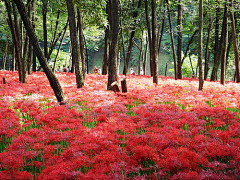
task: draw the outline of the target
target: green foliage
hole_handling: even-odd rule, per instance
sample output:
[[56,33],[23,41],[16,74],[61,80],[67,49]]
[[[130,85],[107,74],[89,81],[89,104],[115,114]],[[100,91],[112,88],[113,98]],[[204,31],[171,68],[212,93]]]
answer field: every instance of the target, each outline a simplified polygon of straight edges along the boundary
[[81,124],[84,124],[82,125],[88,128],[95,128],[97,123],[99,123],[97,121],[93,121],[87,122],[85,121]]
[[184,77],[192,77],[192,67],[193,69],[196,73],[195,69],[196,71],[198,61],[198,57],[195,55],[191,55],[191,59],[192,65],[191,67],[190,59],[189,57],[185,57],[187,58],[185,59],[183,64],[182,65],[182,73]]

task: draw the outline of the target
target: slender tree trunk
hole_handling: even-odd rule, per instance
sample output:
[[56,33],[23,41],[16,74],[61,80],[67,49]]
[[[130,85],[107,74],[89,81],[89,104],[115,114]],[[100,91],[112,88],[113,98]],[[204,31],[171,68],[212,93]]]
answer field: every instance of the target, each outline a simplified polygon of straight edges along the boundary
[[[122,51],[123,56],[124,64],[126,64],[126,60],[125,47],[124,35],[123,28],[121,28],[121,33],[122,45],[122,49],[123,53]],[[122,4],[120,4],[120,13],[122,17],[124,17],[122,9]],[[123,27],[122,20],[121,18],[120,21],[120,27]]]
[[14,28],[13,26],[14,31],[14,35],[15,41],[14,40],[15,48],[16,56],[15,56],[17,60],[17,64],[19,76],[19,81],[22,82],[23,75],[22,70],[22,65],[21,56],[22,58],[21,51],[20,35],[19,20],[18,16],[15,5],[16,4],[12,3],[13,8],[14,20]]
[[190,48],[190,46],[192,43],[195,36],[199,31],[200,30],[195,30],[189,42],[188,43],[184,56],[182,59],[181,65],[182,64],[183,64],[184,61],[187,56],[188,52]]
[[8,46],[9,42],[9,38],[7,35],[7,39],[5,47],[5,52],[3,58],[3,70],[6,70],[6,62],[8,49],[9,44]]
[[29,76],[31,74],[32,74],[31,68],[32,64],[31,60],[32,58],[32,46],[30,42],[29,44],[29,48],[27,62],[27,68]]
[[107,26],[105,30],[105,42],[104,51],[104,55],[102,67],[102,74],[105,75],[107,74],[107,71],[109,59],[109,36],[110,32],[109,30],[109,26]]
[[[107,74],[107,71],[109,59],[109,44],[110,28],[109,30],[110,26],[108,24],[105,30],[105,41],[104,52],[104,56],[102,66],[102,74],[105,75]],[[106,13],[108,17],[107,17],[109,24],[110,22],[110,14],[109,10],[110,12],[109,8],[111,7],[109,7],[110,5],[108,0],[106,3]]]
[[12,70],[11,69],[11,65],[10,54],[10,44],[8,44],[8,57],[7,55],[8,59],[8,71]]
[[[235,61],[236,75],[236,80],[239,84],[240,81],[239,68],[239,55],[237,42],[236,33],[235,18],[232,12],[230,12],[231,24],[232,39],[233,43],[235,57]],[[233,0],[230,1],[230,5],[232,8],[233,4]]]
[[77,88],[81,88],[84,84],[82,70],[78,68],[82,68],[82,64],[80,67],[80,62],[78,50],[77,34],[76,23],[75,18],[74,5],[72,0],[66,0],[67,4],[69,20],[70,34],[71,41],[72,53],[72,58],[75,65],[75,71],[77,86]]
[[22,64],[22,74],[23,72],[22,76],[23,74],[22,78],[22,82],[25,83],[26,83],[26,60],[29,44],[29,38],[26,32],[25,39],[24,47],[23,51]]
[[[191,56],[192,55],[188,54],[191,67],[192,71],[193,74],[194,70],[192,63]],[[197,66],[198,68],[198,65]],[[196,72],[197,72],[197,71],[196,70]],[[197,75],[197,74],[196,73],[196,75]]]
[[47,61],[49,61],[51,55],[56,45],[62,34],[65,30],[67,28],[68,24],[66,24],[62,31],[61,31],[56,38],[55,36],[51,43],[51,45],[47,54]]
[[204,74],[204,80],[206,80],[208,75],[209,67],[209,58],[208,58],[210,53],[209,50],[209,44],[211,31],[212,23],[212,17],[210,17],[209,20],[208,30],[208,34],[206,43],[205,58]]
[[146,33],[146,46],[144,56],[143,63],[143,67],[144,75],[146,75],[146,67],[147,59],[148,47],[149,39],[148,41],[148,36]]
[[112,83],[118,81],[117,69],[117,65],[118,47],[118,42],[119,26],[118,9],[118,0],[112,0],[111,7],[110,5],[112,16],[112,37],[110,55],[108,71],[109,73],[108,79],[107,90],[113,90],[111,86]]
[[223,38],[223,43],[221,47],[221,84],[224,85],[225,83],[225,79],[226,63],[226,55],[228,40],[228,0],[226,0],[224,11],[223,28],[222,32]]
[[44,56],[47,60],[48,54],[48,44],[47,40],[48,42],[47,31],[47,7],[48,1],[46,0],[42,0],[43,4],[42,8],[43,24],[43,29],[44,45]]
[[58,9],[57,15],[57,19],[55,23],[55,28],[53,36],[51,43],[51,47],[54,42],[56,38],[57,31],[59,23],[60,11],[60,9]]
[[[135,11],[133,14],[134,23],[131,33],[130,37],[129,42],[127,53],[126,60],[124,66],[123,74],[126,75],[128,70],[128,66],[130,59],[130,57],[133,45],[133,42],[136,30],[136,18],[138,15],[138,11]],[[141,5],[141,0],[138,1],[138,6],[137,8],[139,9]]]
[[145,10],[147,25],[148,39],[149,43],[149,47],[150,51],[149,50],[150,54],[150,73],[152,77],[153,75],[153,69],[152,54],[152,42],[151,31],[151,27],[149,18],[148,7],[148,0],[145,0]]
[[156,25],[157,23],[156,18],[157,20],[156,11],[156,0],[152,0],[152,54],[153,70],[153,83],[159,84],[158,83],[158,53],[157,36],[157,25]]
[[[126,57],[125,48],[125,44],[124,35],[123,28],[121,28],[121,38],[122,42],[121,40],[122,44],[122,52],[123,56],[124,64],[126,64]],[[120,1],[120,13],[121,17],[124,17],[122,9],[122,5]],[[122,21],[124,20],[120,19],[119,24],[120,22],[120,27],[123,27]],[[126,82],[126,81],[127,80],[123,81]]]
[[78,8],[77,12],[78,16],[79,32],[79,36],[80,52],[81,56],[82,70],[83,77],[85,78],[86,69],[85,66],[85,58],[84,49],[84,45],[83,30],[83,26],[81,14],[80,10]]
[[16,64],[15,57],[15,47],[13,43],[12,48],[12,71],[15,71],[15,62]]
[[40,46],[38,42],[38,39],[32,26],[31,27],[31,23],[27,15],[25,7],[22,1],[23,0],[14,0],[14,1],[17,6],[18,10],[20,14],[26,30],[30,38],[30,40],[33,46],[35,53],[36,54],[43,69],[48,79],[53,90],[58,101],[59,102],[62,104],[64,99],[64,95],[59,82],[49,66],[41,50]]
[[198,58],[199,74],[199,90],[203,90],[203,86],[204,82],[203,77],[203,71],[202,62],[203,52],[202,54],[203,47],[202,43],[203,37],[203,0],[199,0],[199,37],[198,44],[199,42],[198,49]]
[[[32,58],[32,51],[33,51],[31,43],[29,41],[28,50],[27,65],[27,70],[29,75],[32,73],[31,68],[32,62],[31,64]],[[28,0],[28,4],[26,5],[28,5],[27,10],[28,8],[28,15],[30,19],[31,19],[31,18],[33,14],[31,11],[32,10],[31,5],[32,5],[31,0]]]
[[182,69],[181,71],[182,65],[182,60],[181,55],[182,51],[181,53],[182,49],[182,7],[181,2],[182,4],[181,0],[178,0],[178,14],[177,23],[178,27],[177,25],[178,29],[178,41],[177,56],[177,65],[178,79],[182,79]]
[[89,73],[89,60],[88,49],[85,37],[83,35],[84,39],[85,48],[86,56],[86,63],[87,69],[87,73]]
[[[56,56],[54,62],[53,69],[52,67],[53,72],[55,72],[56,64],[57,59],[61,48],[62,46],[63,40],[65,36],[67,28],[65,28],[61,39],[60,42],[60,44],[58,48]],[[66,26],[68,26],[68,22],[67,20]],[[69,65],[70,67],[70,64]]]
[[230,34],[229,33],[228,42],[226,54],[226,70],[229,62],[230,61],[228,61],[231,48],[232,44],[233,44],[232,39],[232,35]]
[[[110,32],[109,27],[110,29],[109,25],[107,25],[105,31],[105,41],[104,52],[104,56],[102,66],[102,74],[105,75],[107,74],[108,63],[109,59],[109,38]],[[109,1],[107,0],[106,3],[106,11],[108,22],[110,21],[109,5]]]
[[[162,21],[161,32],[160,36],[158,40],[158,56],[160,53],[160,51],[162,39],[164,31],[165,23],[165,16],[166,12],[164,12],[164,16]],[[159,30],[159,32],[160,32],[160,31]]]
[[178,78],[177,73],[178,75],[177,70],[177,65],[176,56],[175,47],[174,40],[173,31],[171,17],[169,5],[169,1],[167,0],[166,0],[168,13],[169,26],[171,39],[172,47],[173,56],[174,64],[174,72],[176,81],[178,79],[177,76]]
[[217,79],[217,73],[219,65],[220,54],[219,49],[219,25],[220,21],[219,23],[220,11],[220,7],[219,0],[216,0],[217,7],[216,8],[216,17],[215,24],[216,22],[215,27],[215,37],[214,54],[214,64],[211,75],[211,79],[209,80],[213,81],[216,81]]
[[[142,56],[143,58],[142,54],[143,56],[143,39],[144,33],[142,30],[142,33],[140,43],[140,49],[139,58],[139,62],[138,75],[140,75],[141,61]],[[142,60],[143,62],[143,59]]]
[[[32,0],[32,17],[31,22],[32,20],[32,26],[34,30],[35,28],[35,4],[34,0]],[[36,72],[37,69],[36,64],[36,55],[33,49],[32,62],[32,71],[35,72]]]

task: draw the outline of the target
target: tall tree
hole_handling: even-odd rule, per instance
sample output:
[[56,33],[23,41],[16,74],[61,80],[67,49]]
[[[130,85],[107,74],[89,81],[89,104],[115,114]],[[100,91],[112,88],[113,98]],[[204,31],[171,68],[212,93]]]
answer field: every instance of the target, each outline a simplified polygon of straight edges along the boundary
[[225,3],[224,13],[223,22],[222,30],[223,42],[221,46],[221,84],[225,85],[225,79],[226,63],[226,56],[228,40],[228,0],[226,0]]
[[[109,59],[109,44],[110,28],[109,30],[110,26],[108,23],[105,30],[104,49],[104,54],[102,66],[102,74],[105,75],[107,74],[107,70]],[[107,19],[110,24],[110,19],[109,14],[110,16],[109,12],[110,14],[109,10],[110,6],[109,8],[109,1],[107,0],[106,3],[106,9]]]
[[168,15],[169,24],[170,32],[172,47],[173,56],[174,64],[174,69],[175,79],[177,79],[177,66],[176,55],[175,48],[174,39],[173,32],[172,23],[170,11],[169,5],[169,1],[167,0],[166,0]]
[[203,57],[202,52],[203,47],[202,43],[203,35],[203,1],[201,0],[199,0],[199,36],[198,45],[199,43],[198,48],[198,58],[199,74],[199,90],[202,90],[203,88],[203,82],[204,84],[203,77],[203,72],[202,57]]
[[209,48],[209,44],[211,32],[212,22],[212,17],[209,17],[208,32],[207,40],[206,43],[205,58],[204,74],[204,80],[206,80],[208,75],[209,67],[209,54],[210,56]]
[[220,41],[219,43],[219,27],[220,21],[219,23],[220,19],[220,5],[219,0],[216,0],[216,12],[215,29],[215,37],[214,54],[214,64],[211,75],[211,79],[209,80],[214,81],[218,80],[217,79],[217,72],[219,65],[220,61],[219,63],[220,56],[219,47],[221,43]]
[[182,60],[181,56],[182,50],[182,3],[181,5],[182,1],[180,0],[178,0],[178,12],[177,23],[178,35],[178,39],[177,54],[177,67],[178,79],[182,79],[182,69],[181,71],[182,65]]
[[[127,54],[124,66],[123,74],[126,75],[128,70],[128,66],[130,59],[130,57],[133,45],[133,42],[136,30],[136,18],[138,15],[138,11],[136,11],[138,10],[134,11],[133,15],[134,23],[132,28],[131,33],[129,40],[128,51],[127,49]],[[139,0],[138,3],[137,9],[139,9],[141,4],[141,0]]]
[[146,20],[147,26],[147,30],[148,34],[147,32],[149,45],[150,53],[150,68],[151,76],[153,76],[153,70],[152,72],[153,66],[153,62],[151,61],[152,57],[152,40],[151,33],[152,35],[151,30],[151,28],[149,15],[148,8],[148,0],[145,0],[145,10]]
[[22,68],[21,55],[21,49],[19,39],[19,26],[14,24],[18,23],[17,24],[19,23],[17,14],[14,2],[12,5],[14,17],[14,23],[11,14],[11,4],[6,0],[5,0],[5,4],[8,14],[8,23],[11,31],[14,47],[14,56],[16,59],[17,65],[18,67],[19,81],[22,82],[22,73],[21,66]]
[[85,77],[85,72],[86,70],[85,65],[85,61],[84,46],[84,42],[83,27],[82,18],[81,13],[79,7],[77,11],[78,16],[78,20],[79,34],[79,38],[80,52],[81,58],[82,68],[82,72],[84,79]]
[[[32,26],[34,30],[35,28],[35,2],[36,1],[32,0]],[[32,66],[33,73],[34,71],[35,73],[37,69],[36,64],[36,55],[34,51],[33,51]]]
[[58,80],[55,75],[52,71],[45,58],[42,52],[39,44],[38,39],[34,30],[32,26],[29,18],[26,11],[25,6],[22,1],[23,0],[14,0],[14,2],[16,5],[20,14],[26,30],[30,38],[30,40],[36,55],[45,73],[54,92],[57,99],[60,104],[62,104],[64,100],[64,95],[62,89]]
[[[73,64],[75,64],[75,71],[77,86],[77,88],[81,88],[84,84],[82,70],[80,70],[80,63],[78,51],[77,33],[76,24],[75,16],[74,5],[72,0],[66,0],[67,4],[68,14],[69,20],[70,36],[71,40],[72,56]],[[82,69],[82,64],[81,67]]]
[[151,60],[153,63],[153,83],[159,84],[158,83],[158,51],[157,34],[157,25],[156,18],[157,20],[156,11],[156,0],[152,0],[152,50],[151,48],[152,54]]
[[108,79],[107,90],[112,90],[111,85],[114,82],[118,81],[117,68],[118,49],[118,43],[119,25],[118,8],[118,0],[112,0],[111,2],[110,11],[112,14],[111,18],[112,24],[111,22],[112,26],[111,37],[112,37],[110,51],[110,56],[108,70],[109,74]]
[[[236,81],[239,82],[240,82],[239,67],[239,55],[237,42],[236,33],[236,28],[234,15],[232,11],[230,11],[231,25],[232,38],[234,50],[235,57],[235,61],[236,75]],[[230,7],[233,7],[233,0],[230,0]]]
[[42,0],[42,9],[43,25],[43,29],[44,45],[44,55],[47,60],[48,52],[48,44],[47,29],[47,12],[48,0]]

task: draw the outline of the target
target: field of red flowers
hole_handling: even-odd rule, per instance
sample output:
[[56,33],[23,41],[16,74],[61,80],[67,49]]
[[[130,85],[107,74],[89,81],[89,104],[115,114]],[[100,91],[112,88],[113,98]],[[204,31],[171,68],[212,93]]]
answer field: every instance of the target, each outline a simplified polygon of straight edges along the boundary
[[[85,86],[80,89],[76,89],[75,76],[71,73],[56,73],[64,91],[66,104],[61,106],[58,103],[44,73],[38,72],[28,76],[26,85],[19,83],[17,72],[0,71],[0,179],[37,179],[41,180],[79,179],[99,180],[156,179],[240,179],[240,84],[229,82],[224,86],[217,82],[205,82],[203,91],[198,91],[198,81],[194,79],[175,80],[167,77],[159,77],[159,85],[153,85],[151,76],[127,76],[128,94],[117,94],[106,90],[107,84],[107,76],[90,74],[86,75]],[[2,77],[6,78],[6,85],[2,81]]]

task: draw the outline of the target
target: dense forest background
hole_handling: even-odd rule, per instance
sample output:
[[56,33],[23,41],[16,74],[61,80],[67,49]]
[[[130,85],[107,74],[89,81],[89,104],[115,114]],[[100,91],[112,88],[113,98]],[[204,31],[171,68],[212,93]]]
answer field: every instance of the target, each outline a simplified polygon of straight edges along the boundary
[[[173,45],[177,54],[180,48],[181,55],[175,55],[182,59],[182,63],[181,68],[183,77],[192,77],[193,70],[198,77],[198,51],[199,7],[199,1],[193,0],[156,0],[156,10],[158,54],[158,71],[159,75],[174,76],[174,68]],[[25,0],[24,3],[34,26],[41,48],[49,57],[48,63],[51,67],[66,66],[71,66],[71,45],[70,32],[68,26],[68,14],[66,0],[47,1],[49,0]],[[220,53],[222,37],[224,29],[224,12],[226,5],[228,10],[227,34],[228,38],[226,57],[226,71],[225,76],[226,80],[233,80],[236,67],[231,25],[231,13],[234,16],[237,46],[239,53],[240,29],[240,5],[238,0],[230,1],[220,0],[203,0],[203,69],[208,68],[207,78],[210,79],[216,59]],[[118,3],[119,27],[119,43],[118,50],[119,54],[118,61],[120,62],[119,71],[122,74],[124,67],[124,59],[126,59],[132,34],[134,33],[133,41],[128,68],[132,67],[138,75],[140,66],[146,61],[146,74],[150,76],[150,52],[148,32],[148,21],[152,24],[152,2],[145,0],[134,0],[130,1],[120,0]],[[93,73],[94,66],[103,66],[106,31],[111,24],[109,20],[110,17],[107,9],[108,1],[102,0],[93,0],[85,1],[74,1],[76,20],[78,16],[77,9],[81,15],[84,43],[84,53],[86,66],[89,73]],[[35,53],[30,53],[31,49],[25,50],[26,40],[26,31],[19,15],[11,0],[0,1],[0,10],[1,14],[0,19],[0,69],[11,70],[16,67],[13,54],[14,54],[13,41],[6,4],[7,1],[11,6],[10,12],[14,22],[16,23],[14,16],[19,16],[19,40],[22,56],[32,69],[34,65],[33,57]],[[217,70],[217,79],[220,79],[220,66],[218,63]],[[36,69],[39,70],[40,64],[36,59]],[[173,39],[171,39],[171,29],[173,34]],[[181,41],[178,40],[181,32]],[[76,25],[79,27],[79,20]],[[182,16],[179,22],[180,15]],[[66,27],[66,32],[63,31]],[[24,50],[26,55],[24,56]]]

